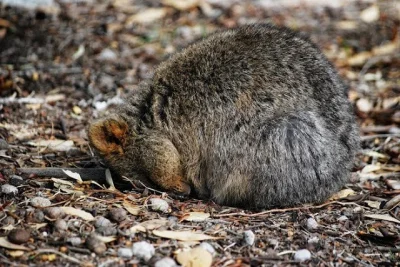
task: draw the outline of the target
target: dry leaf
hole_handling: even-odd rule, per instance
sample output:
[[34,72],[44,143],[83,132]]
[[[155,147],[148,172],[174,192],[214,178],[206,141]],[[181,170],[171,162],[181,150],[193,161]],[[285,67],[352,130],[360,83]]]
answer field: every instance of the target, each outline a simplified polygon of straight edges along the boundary
[[363,201],[370,207],[372,207],[370,208],[380,209],[381,202],[377,201],[364,200],[366,201]]
[[398,180],[393,180],[389,179],[384,181],[386,182],[386,183],[391,189],[396,190],[400,190],[400,181]]
[[200,4],[200,1],[198,0],[163,0],[161,1],[163,5],[170,6],[176,9],[181,11],[185,11],[196,7]]
[[187,231],[171,231],[165,230],[161,231],[157,230],[153,230],[153,234],[157,236],[170,239],[174,239],[182,241],[198,241],[214,239],[220,239],[219,237],[215,237],[200,233],[198,233]]
[[153,230],[165,225],[169,222],[168,220],[164,219],[156,219],[152,220],[146,221],[134,226],[129,229],[129,232],[133,234],[137,232],[145,232],[148,230]]
[[7,225],[6,225],[2,227],[1,228],[1,229],[6,231],[10,231],[16,228],[15,227],[15,226],[11,224]]
[[138,215],[141,210],[141,208],[139,206],[135,205],[130,202],[126,201],[123,202],[123,206],[130,214],[134,215]]
[[104,243],[109,243],[114,241],[118,238],[115,236],[106,236],[96,235],[96,238]]
[[381,214],[364,214],[364,216],[370,218],[379,220],[383,220],[392,222],[396,223],[400,223],[400,221],[393,217],[389,215]]
[[20,250],[13,250],[11,251],[7,251],[7,254],[12,257],[14,258],[19,257],[25,254],[27,252]]
[[21,245],[17,245],[12,243],[8,241],[6,237],[0,237],[0,247],[4,247],[4,248],[16,250],[23,250],[27,251],[32,250],[29,248]]
[[56,178],[52,178],[50,179],[54,182],[54,186],[59,189],[63,189],[65,188],[70,189],[74,187],[74,186],[71,182]]
[[359,24],[355,21],[349,20],[344,20],[336,23],[335,26],[337,29],[346,30],[352,30],[357,29],[358,25]]
[[379,7],[375,4],[365,9],[360,13],[360,17],[364,22],[369,23],[373,22],[379,19],[380,14]]
[[375,151],[370,150],[368,151],[363,151],[362,153],[365,155],[372,157],[384,159],[388,159],[388,156],[381,153],[379,153]]
[[27,144],[32,146],[39,147],[44,147],[53,151],[69,151],[72,147],[73,149],[74,145],[73,141],[69,140],[62,140],[56,139],[54,140],[36,140],[28,142]]
[[69,170],[62,170],[63,172],[71,178],[72,178],[78,181],[78,183],[82,183],[83,181],[80,175],[80,174],[73,172]]
[[390,210],[399,205],[400,201],[400,195],[398,195],[394,197],[390,200],[384,205],[384,209],[386,209]]
[[366,113],[370,112],[373,108],[373,104],[370,100],[365,98],[360,98],[356,103],[357,109],[362,112]]
[[357,193],[354,190],[350,189],[344,189],[340,191],[331,196],[330,201],[336,200],[347,197],[351,195],[355,195]]
[[368,164],[370,165],[366,165],[361,171],[361,173],[369,173],[377,171],[381,169],[381,166],[377,165],[376,165]]
[[93,221],[94,219],[94,218],[91,214],[80,209],[78,209],[71,207],[60,207],[66,214],[79,217],[87,221]]
[[359,53],[352,56],[347,59],[347,64],[351,66],[362,66],[372,55],[372,53],[367,51],[366,51]]
[[210,217],[210,213],[198,212],[190,212],[185,214],[184,214],[180,220],[181,221],[187,221],[200,222],[205,220],[209,218]]
[[28,226],[32,229],[33,229],[37,230],[46,226],[47,226],[47,223],[40,223],[38,224],[31,224]]
[[212,255],[206,250],[200,247],[196,247],[188,251],[184,251],[179,253],[176,257],[177,258],[177,262],[181,264],[184,267],[207,267],[211,266],[212,262]]
[[141,11],[134,15],[129,18],[128,19],[126,23],[128,27],[129,26],[135,23],[142,24],[148,24],[154,22],[163,18],[167,13],[167,9],[165,8],[148,8],[147,10]]
[[400,48],[400,43],[398,39],[395,39],[395,40],[389,43],[378,46],[373,48],[372,51],[372,52],[375,56],[386,55],[394,53]]

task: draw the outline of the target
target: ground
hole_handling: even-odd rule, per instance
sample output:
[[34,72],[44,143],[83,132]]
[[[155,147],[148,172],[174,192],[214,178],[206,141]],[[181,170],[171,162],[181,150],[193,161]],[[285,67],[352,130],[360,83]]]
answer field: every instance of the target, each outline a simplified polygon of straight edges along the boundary
[[[285,1],[145,0],[93,0],[89,1],[57,1],[44,7],[25,9],[0,3],[0,181],[2,185],[0,208],[0,265],[31,266],[75,266],[173,266],[175,261],[187,266],[217,266],[299,265],[322,266],[346,265],[365,266],[381,265],[393,266],[400,261],[400,87],[400,4],[396,1]],[[349,98],[354,104],[362,138],[362,148],[356,159],[351,181],[339,194],[321,205],[308,205],[287,209],[252,211],[220,206],[210,202],[193,199],[182,199],[150,189],[142,190],[117,190],[105,182],[104,165],[94,156],[88,144],[86,132],[88,123],[102,116],[142,80],[152,75],[153,68],[170,54],[212,31],[258,21],[270,22],[307,32],[337,68],[350,89]],[[96,172],[81,175],[84,180],[90,178],[96,182],[81,181],[73,173],[63,174],[62,169],[74,171],[94,167]]]

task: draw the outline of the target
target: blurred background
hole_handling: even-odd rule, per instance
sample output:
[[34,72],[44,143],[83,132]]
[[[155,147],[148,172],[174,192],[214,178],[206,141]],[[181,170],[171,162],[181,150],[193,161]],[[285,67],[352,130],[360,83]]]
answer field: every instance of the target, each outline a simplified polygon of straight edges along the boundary
[[[369,0],[332,0],[328,1],[308,0],[255,0],[251,1],[227,0],[86,0],[0,0],[0,72],[1,120],[0,134],[10,142],[29,140],[36,136],[53,136],[64,139],[73,140],[79,151],[87,151],[86,128],[88,122],[106,112],[108,107],[120,102],[122,97],[134,89],[141,80],[151,77],[155,66],[180,49],[214,31],[257,22],[268,22],[289,27],[307,33],[335,65],[350,88],[349,96],[355,107],[361,127],[361,132],[366,135],[383,134],[399,134],[400,113],[399,108],[400,82],[400,44],[399,40],[400,18],[400,1],[388,0],[381,1]],[[394,151],[390,150],[390,163],[400,163],[398,147]],[[26,130],[26,125],[31,125],[36,131]]]

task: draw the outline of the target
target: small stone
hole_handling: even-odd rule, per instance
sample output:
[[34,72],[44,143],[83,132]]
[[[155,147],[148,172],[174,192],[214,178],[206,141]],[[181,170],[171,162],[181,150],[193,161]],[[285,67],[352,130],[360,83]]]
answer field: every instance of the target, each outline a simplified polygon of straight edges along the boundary
[[45,212],[48,217],[52,219],[57,219],[61,218],[65,216],[65,213],[61,208],[57,207],[49,207],[45,209]]
[[117,229],[115,227],[111,226],[106,226],[104,227],[100,227],[96,229],[96,232],[102,235],[103,236],[112,236],[117,234]]
[[10,195],[14,195],[18,194],[18,189],[14,186],[9,184],[5,184],[1,186],[1,190],[3,194]]
[[127,215],[127,211],[125,209],[119,208],[114,208],[110,210],[109,215],[111,220],[115,222],[120,222],[126,219]]
[[14,225],[16,223],[14,218],[10,216],[8,216],[2,221],[3,225]]
[[246,245],[252,246],[253,245],[255,241],[255,237],[254,233],[250,230],[248,230],[243,232],[244,242],[245,240]]
[[9,149],[9,145],[6,140],[2,139],[0,139],[0,150],[7,150]]
[[166,257],[164,258],[163,258],[157,261],[154,265],[154,267],[174,267],[178,266],[175,261],[172,258]]
[[45,216],[42,210],[36,209],[33,213],[32,219],[34,223],[40,223],[44,221],[45,217]]
[[13,175],[11,176],[9,181],[11,185],[18,186],[22,185],[24,182],[23,178],[21,176],[15,175]]
[[301,249],[301,250],[296,251],[294,255],[294,260],[296,261],[303,262],[311,259],[311,254],[309,250],[305,249]]
[[157,198],[153,198],[149,200],[151,208],[154,211],[158,211],[166,213],[169,211],[169,205],[165,200]]
[[57,230],[61,232],[64,231],[68,230],[68,225],[66,221],[62,219],[57,219],[54,225],[54,226]]
[[215,256],[216,254],[216,252],[214,248],[211,244],[206,242],[202,242],[199,246],[204,249],[208,251],[212,256]]
[[117,55],[113,50],[106,48],[107,49],[103,49],[99,55],[98,54],[97,59],[105,61],[112,61],[117,59]]
[[318,229],[319,226],[317,222],[314,218],[311,217],[307,219],[307,223],[306,223],[308,231],[309,230],[314,230]]
[[87,248],[94,252],[95,254],[100,255],[104,254],[104,253],[107,249],[105,243],[98,239],[96,236],[92,235],[86,239],[86,244]]
[[153,245],[145,241],[140,241],[142,242],[137,242],[132,245],[132,247],[133,255],[141,259],[143,259],[146,261],[150,260],[153,255],[155,254],[155,250]]
[[319,242],[319,238],[317,236],[313,236],[315,237],[310,237],[312,238],[308,239],[308,243],[311,244],[317,244]]
[[103,227],[111,226],[112,224],[110,220],[102,216],[98,216],[96,220],[95,225],[96,228]]
[[68,242],[73,246],[78,246],[82,244],[82,239],[78,237],[70,237],[72,238],[67,239],[67,243]]
[[8,239],[11,243],[18,244],[23,244],[27,242],[29,240],[30,236],[30,232],[24,229],[15,229],[11,231],[10,232],[8,235]]
[[128,258],[128,259],[133,257],[133,254],[132,249],[128,248],[119,248],[118,251],[118,256],[124,258]]
[[353,209],[353,213],[362,213],[363,212],[363,208],[359,206],[358,206]]
[[51,201],[49,199],[42,197],[35,197],[30,200],[31,205],[38,208],[42,208],[47,207],[51,205]]

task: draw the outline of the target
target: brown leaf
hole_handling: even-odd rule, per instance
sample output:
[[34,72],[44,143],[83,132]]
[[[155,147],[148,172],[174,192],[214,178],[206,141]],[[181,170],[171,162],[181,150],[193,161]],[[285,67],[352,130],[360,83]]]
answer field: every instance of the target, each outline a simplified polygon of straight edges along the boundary
[[220,237],[215,237],[200,233],[198,233],[187,231],[170,231],[166,230],[162,231],[155,230],[154,229],[153,234],[157,236],[169,239],[174,239],[182,241],[198,241],[214,239],[220,239]]
[[184,251],[179,253],[176,258],[177,258],[178,263],[179,263],[184,267],[207,267],[211,266],[212,262],[212,255],[206,250],[200,247],[196,247],[188,251]]

